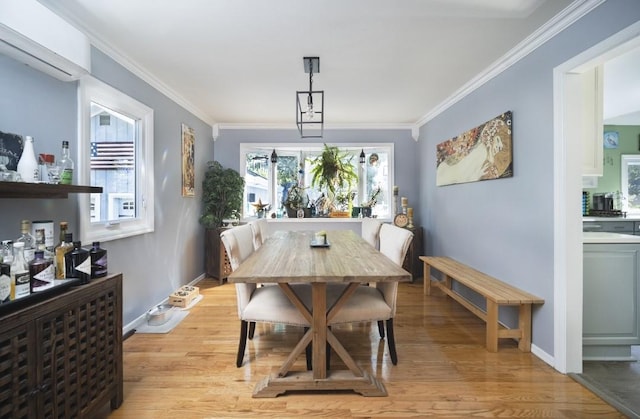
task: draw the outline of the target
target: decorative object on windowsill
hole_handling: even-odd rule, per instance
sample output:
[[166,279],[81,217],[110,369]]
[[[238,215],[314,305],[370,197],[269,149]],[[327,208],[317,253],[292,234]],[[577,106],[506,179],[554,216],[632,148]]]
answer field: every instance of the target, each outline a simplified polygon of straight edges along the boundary
[[413,228],[414,228],[413,221],[413,209],[414,208],[410,207],[406,209],[408,210],[407,211],[408,223],[406,227],[410,229]]
[[[283,201],[283,205],[287,213],[288,218],[303,218],[298,216],[298,210],[303,210],[303,217],[305,216],[310,217],[310,209],[306,208],[309,200],[303,187],[299,186],[298,184],[294,184],[289,188],[285,197]],[[305,209],[309,211],[309,215],[305,214]]]
[[321,138],[323,135],[324,113],[324,91],[313,91],[313,74],[320,72],[319,64],[320,60],[319,57],[303,57],[304,71],[309,74],[309,89],[306,91],[297,91],[296,96],[296,124],[300,133],[301,138]]
[[394,215],[398,213],[398,196],[399,190],[398,186],[394,185],[393,188],[393,201],[394,199],[393,208],[393,213]]
[[352,214],[351,216],[360,218],[365,217],[372,217],[372,210],[375,206],[377,202],[378,197],[381,192],[381,188],[379,186],[371,192],[370,199],[366,202],[362,203],[360,207],[353,207]]
[[257,203],[253,203],[251,204],[255,209],[255,211],[257,218],[265,218],[265,216],[270,207],[270,204],[264,204],[261,202],[261,198],[260,197]]
[[[311,175],[312,175],[311,185],[321,190],[326,191],[326,197],[331,204],[332,212],[339,211],[342,213],[346,213],[346,217],[350,217],[353,196],[352,187],[357,181],[358,177],[355,166],[351,163],[354,156],[344,151],[342,151],[336,146],[331,146],[324,144],[323,152],[312,161]],[[342,207],[336,207],[338,197],[342,197]],[[335,214],[341,217],[342,214]]]
[[195,196],[195,174],[194,163],[195,157],[194,153],[195,133],[194,129],[183,123],[182,126],[182,196],[189,197]]

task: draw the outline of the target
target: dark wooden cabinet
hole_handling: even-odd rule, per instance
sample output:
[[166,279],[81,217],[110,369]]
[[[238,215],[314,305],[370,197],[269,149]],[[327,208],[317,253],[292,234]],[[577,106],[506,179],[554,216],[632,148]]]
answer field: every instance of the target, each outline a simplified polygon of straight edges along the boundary
[[403,268],[412,274],[412,281],[422,278],[423,263],[418,258],[422,255],[423,239],[423,231],[422,227],[415,226],[407,229],[414,233],[413,239],[405,257]]
[[0,315],[0,418],[91,418],[109,402],[114,410],[123,402],[122,325],[122,274],[114,274],[71,288],[40,302]]
[[222,283],[225,278],[232,272],[228,257],[224,246],[220,237],[221,232],[225,230],[225,228],[208,228],[205,232],[205,271],[208,276],[217,279]]

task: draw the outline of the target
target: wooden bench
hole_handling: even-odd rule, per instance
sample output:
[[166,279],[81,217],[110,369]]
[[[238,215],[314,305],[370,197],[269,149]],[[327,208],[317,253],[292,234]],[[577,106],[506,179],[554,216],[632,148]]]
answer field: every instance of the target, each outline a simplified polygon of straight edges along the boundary
[[[544,300],[476,270],[452,259],[445,257],[419,256],[424,263],[424,295],[430,295],[432,285],[437,287],[486,322],[486,347],[489,352],[498,352],[498,338],[512,338],[518,340],[518,346],[521,351],[530,352],[531,348],[532,317],[531,312],[532,304],[543,304]],[[519,306],[518,329],[508,329],[499,323],[498,312],[500,306]],[[486,312],[452,289],[452,279],[484,297],[486,302]],[[431,280],[431,267],[442,273],[444,278],[440,281]]]

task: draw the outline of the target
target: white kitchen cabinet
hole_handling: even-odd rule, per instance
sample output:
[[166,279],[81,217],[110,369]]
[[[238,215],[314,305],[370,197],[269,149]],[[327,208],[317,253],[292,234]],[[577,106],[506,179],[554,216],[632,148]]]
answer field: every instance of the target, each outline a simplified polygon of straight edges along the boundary
[[640,320],[639,316],[640,298],[639,288],[640,282],[640,244],[584,244],[583,271],[583,360],[631,360],[631,345],[640,345]]
[[564,110],[567,117],[567,123],[564,129],[565,136],[576,136],[583,145],[583,176],[603,176],[603,67],[599,66],[586,71],[567,74],[565,80],[565,106]]

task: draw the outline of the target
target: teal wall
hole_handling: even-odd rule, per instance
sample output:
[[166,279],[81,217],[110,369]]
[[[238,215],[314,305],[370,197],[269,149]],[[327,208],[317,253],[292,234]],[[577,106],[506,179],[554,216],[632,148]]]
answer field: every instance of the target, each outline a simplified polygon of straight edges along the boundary
[[615,192],[620,191],[621,165],[621,155],[626,154],[640,154],[640,126],[605,125],[604,131],[617,131],[619,134],[619,144],[618,148],[612,149],[605,148],[603,155],[603,176],[598,178],[598,186],[595,188],[585,188],[591,195],[598,193]]

